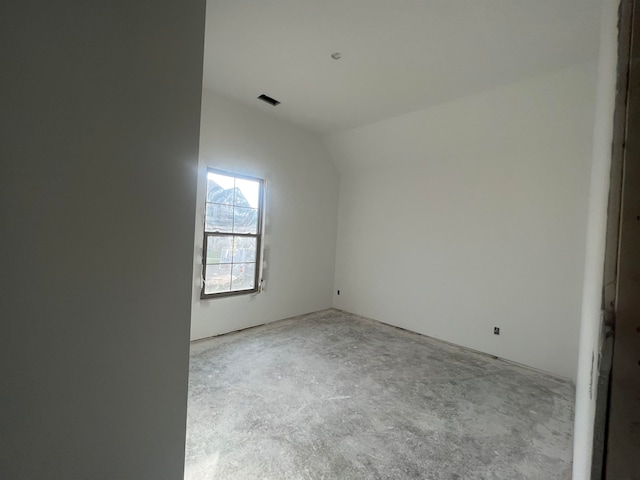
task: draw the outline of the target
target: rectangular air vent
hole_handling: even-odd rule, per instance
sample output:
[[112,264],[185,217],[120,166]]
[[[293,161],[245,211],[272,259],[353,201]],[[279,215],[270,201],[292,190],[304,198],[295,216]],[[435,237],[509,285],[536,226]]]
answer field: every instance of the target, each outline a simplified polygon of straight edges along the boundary
[[258,97],[257,98],[273,106],[276,106],[282,103],[266,95],[262,94]]

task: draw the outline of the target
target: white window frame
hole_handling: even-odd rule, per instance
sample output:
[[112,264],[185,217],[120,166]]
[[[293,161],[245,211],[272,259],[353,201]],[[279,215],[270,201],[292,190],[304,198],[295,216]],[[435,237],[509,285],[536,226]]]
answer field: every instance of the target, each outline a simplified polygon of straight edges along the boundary
[[[201,299],[207,299],[259,293],[261,290],[263,229],[265,180],[263,179],[242,174],[232,173],[207,166],[206,179],[209,173],[222,175],[239,179],[244,179],[254,181],[259,184],[259,191],[257,229],[256,233],[235,233],[227,231],[215,231],[207,230],[206,219],[207,204],[213,202],[208,202],[207,193],[207,188],[205,182],[205,199],[203,221],[203,232],[204,230],[202,253],[202,268],[201,279],[202,277]],[[208,239],[211,237],[241,237],[256,238],[256,252],[254,288],[210,293],[205,293],[206,281],[207,251]]]

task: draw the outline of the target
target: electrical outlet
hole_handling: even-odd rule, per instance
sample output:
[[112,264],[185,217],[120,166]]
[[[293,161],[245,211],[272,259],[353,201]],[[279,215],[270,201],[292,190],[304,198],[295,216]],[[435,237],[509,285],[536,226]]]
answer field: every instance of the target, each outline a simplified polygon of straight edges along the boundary
[[494,327],[494,334],[496,335],[500,335],[500,328],[498,327]]
[[340,295],[340,291],[339,288],[337,291],[337,295]]

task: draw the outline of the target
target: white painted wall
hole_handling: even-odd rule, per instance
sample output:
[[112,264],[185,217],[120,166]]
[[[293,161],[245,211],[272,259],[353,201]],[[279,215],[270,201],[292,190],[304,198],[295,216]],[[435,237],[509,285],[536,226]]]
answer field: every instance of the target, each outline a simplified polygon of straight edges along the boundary
[[0,477],[4,480],[64,479],[133,479],[178,480],[183,474],[188,375],[193,231],[201,94],[205,0],[142,0],[131,2],[36,1],[3,3],[0,18],[0,57],[3,71],[0,92],[0,457]]
[[[203,98],[197,202],[191,339],[198,339],[301,314],[332,307],[338,190],[338,173],[321,140],[317,137],[257,109],[245,106],[205,89]],[[267,265],[264,271],[264,290],[260,294],[201,300],[199,296],[206,173],[207,166],[266,179],[265,257]]]
[[581,318],[579,341],[579,360],[576,387],[576,399],[574,432],[573,480],[587,480],[591,478],[594,425],[596,409],[600,346],[602,326],[601,315],[601,304],[606,242],[607,212],[611,163],[616,87],[618,32],[618,14],[619,0],[603,0],[597,80],[597,97],[593,135],[590,186],[588,202],[588,221],[586,233],[586,249],[584,257],[584,269]]
[[[326,141],[341,173],[335,288],[342,292],[333,298],[335,307],[574,379],[576,375],[579,324],[596,80],[596,64],[583,64],[331,136]],[[500,337],[493,334],[493,326],[501,327]]]

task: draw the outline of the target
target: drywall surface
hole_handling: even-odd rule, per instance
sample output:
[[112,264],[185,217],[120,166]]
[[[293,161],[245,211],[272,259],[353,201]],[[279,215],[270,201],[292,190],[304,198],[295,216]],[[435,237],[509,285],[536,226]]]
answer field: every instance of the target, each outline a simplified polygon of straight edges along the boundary
[[[322,141],[315,136],[256,109],[245,106],[205,89],[203,95],[200,154],[198,181],[195,248],[193,277],[192,340],[228,332],[288,317],[331,307],[333,282],[337,217],[338,173]],[[263,273],[264,290],[258,294],[200,300],[201,261],[206,173],[207,166],[266,179],[264,255],[266,263]]]
[[587,480],[591,478],[594,425],[596,411],[597,391],[602,324],[601,314],[606,241],[608,196],[609,192],[615,104],[618,34],[618,14],[619,0],[603,0],[597,80],[597,97],[590,169],[589,213],[586,237],[586,250],[584,258],[584,274],[579,345],[579,359],[576,389],[576,406],[575,410],[573,480]]
[[0,104],[0,323],[0,477],[4,480],[59,479],[180,479],[183,472],[188,373],[191,267],[200,110],[205,2],[200,0],[179,1],[91,2],[64,0],[60,2],[12,2],[4,5],[0,23],[0,61],[3,70]]
[[[574,379],[576,374],[578,338],[595,95],[596,63],[587,63],[328,137],[327,143],[342,174],[341,179],[335,286],[342,294],[333,298],[335,307]],[[493,333],[494,326],[501,328],[499,337]]]

